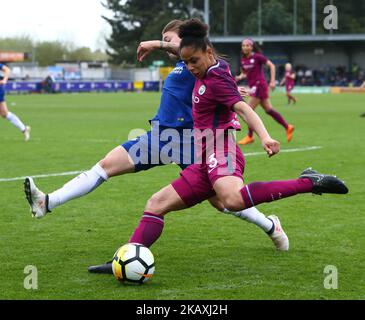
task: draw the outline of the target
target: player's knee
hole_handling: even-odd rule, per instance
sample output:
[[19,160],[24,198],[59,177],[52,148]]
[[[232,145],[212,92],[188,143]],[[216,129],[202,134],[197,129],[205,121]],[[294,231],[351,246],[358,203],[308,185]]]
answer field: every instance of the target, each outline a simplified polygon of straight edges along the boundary
[[155,193],[155,194],[151,196],[147,202],[145,210],[146,211],[156,214],[160,214],[164,211],[160,210],[164,207],[164,202],[163,197],[159,194],[161,193]]
[[225,208],[223,202],[222,202],[217,199],[209,199],[210,204],[217,210],[221,212],[223,212]]
[[244,204],[241,194],[240,196],[240,193],[234,194],[236,193],[232,193],[223,200],[224,207],[228,210],[232,212],[243,210]]
[[99,164],[106,172],[109,168],[110,170],[111,165],[111,161],[107,159],[109,158],[106,157],[102,159],[99,163]]
[[118,166],[117,167],[114,160],[108,157],[106,157],[100,161],[99,164],[108,176],[108,177],[112,177],[117,175],[121,173],[123,173]]
[[0,115],[2,118],[6,118],[8,113],[9,112],[4,111],[6,110],[1,110],[0,108]]
[[270,108],[265,108],[265,112],[268,114],[270,114],[270,112],[274,109]]

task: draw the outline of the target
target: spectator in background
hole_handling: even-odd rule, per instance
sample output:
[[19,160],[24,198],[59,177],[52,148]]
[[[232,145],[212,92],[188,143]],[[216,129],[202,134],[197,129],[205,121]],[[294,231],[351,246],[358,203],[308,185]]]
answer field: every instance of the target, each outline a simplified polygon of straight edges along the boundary
[[56,82],[53,76],[52,75],[48,75],[42,82],[42,90],[43,90],[47,93],[55,93],[55,91],[53,87],[53,84]]
[[364,75],[363,71],[360,71],[357,76],[355,80],[354,80],[352,84],[356,87],[360,87],[365,83],[364,79]]

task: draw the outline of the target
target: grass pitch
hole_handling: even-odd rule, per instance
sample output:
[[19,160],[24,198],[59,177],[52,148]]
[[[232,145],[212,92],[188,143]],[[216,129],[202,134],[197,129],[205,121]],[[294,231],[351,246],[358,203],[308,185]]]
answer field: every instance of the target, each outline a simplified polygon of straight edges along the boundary
[[[297,95],[300,101],[294,106],[287,107],[284,95],[278,93],[273,95],[273,104],[296,128],[292,143],[285,142],[285,131],[259,108],[259,112],[273,137],[282,142],[282,149],[291,149],[320,146],[318,150],[282,153],[270,159],[263,155],[247,156],[245,182],[295,178],[308,165],[323,172],[336,174],[347,182],[350,193],[344,196],[330,195],[317,196],[302,195],[258,206],[266,214],[278,214],[290,240],[290,251],[286,253],[276,252],[270,239],[258,228],[234,217],[217,213],[207,202],[187,210],[168,214],[165,219],[165,228],[162,236],[151,249],[155,256],[156,272],[153,281],[143,286],[120,285],[112,276],[87,274],[87,266],[108,261],[117,248],[127,241],[140,219],[147,198],[178,176],[179,167],[172,165],[112,179],[94,192],[58,208],[42,220],[32,219],[24,196],[22,180],[6,181],[1,180],[29,175],[50,174],[89,169],[109,151],[126,140],[131,128],[148,128],[147,120],[153,116],[159,101],[159,93],[118,93],[114,94],[38,95],[8,96],[8,103],[11,110],[33,127],[30,143],[24,143],[18,131],[6,121],[0,122],[0,262],[0,299],[7,299],[292,299],[365,299],[365,250],[365,186],[364,182],[365,154],[365,119],[358,116],[364,112],[364,95],[356,94],[328,95]],[[45,193],[56,190],[73,176],[60,176],[34,180]],[[36,266],[38,271],[38,290],[24,289],[24,268],[29,265]],[[327,265],[334,265],[338,271],[338,289],[324,289],[324,270]],[[261,152],[260,142],[243,148],[245,153]]]

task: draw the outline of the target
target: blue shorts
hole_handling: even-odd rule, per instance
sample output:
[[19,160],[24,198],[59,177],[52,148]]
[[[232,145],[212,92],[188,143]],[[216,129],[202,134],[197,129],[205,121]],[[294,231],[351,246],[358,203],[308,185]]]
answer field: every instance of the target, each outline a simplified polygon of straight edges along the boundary
[[5,90],[4,85],[0,85],[0,102],[4,102],[5,100]]
[[160,127],[157,129],[153,129],[145,134],[140,136],[133,140],[130,140],[121,145],[129,154],[135,165],[135,172],[146,170],[148,170],[154,167],[174,163],[178,165],[183,170],[194,163],[194,141],[192,129],[183,129]]

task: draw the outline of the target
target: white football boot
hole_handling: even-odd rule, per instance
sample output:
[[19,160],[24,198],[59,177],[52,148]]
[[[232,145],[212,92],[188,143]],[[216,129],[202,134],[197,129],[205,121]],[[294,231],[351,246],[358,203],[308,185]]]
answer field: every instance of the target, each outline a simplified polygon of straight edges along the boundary
[[32,178],[31,177],[27,177],[24,182],[24,190],[26,198],[30,206],[32,216],[39,219],[44,217],[49,212],[47,209],[48,195],[45,194],[36,187]]
[[269,236],[272,240],[276,246],[277,250],[284,251],[288,251],[289,249],[289,240],[281,225],[280,221],[278,217],[274,215],[269,215],[271,216],[266,217],[271,220],[274,224],[274,230]]
[[24,139],[26,142],[30,140],[30,136],[31,128],[30,126],[26,126],[25,130],[23,131],[24,137]]

